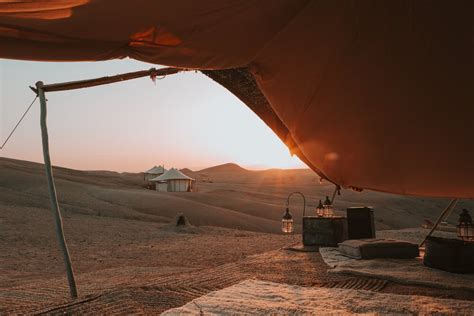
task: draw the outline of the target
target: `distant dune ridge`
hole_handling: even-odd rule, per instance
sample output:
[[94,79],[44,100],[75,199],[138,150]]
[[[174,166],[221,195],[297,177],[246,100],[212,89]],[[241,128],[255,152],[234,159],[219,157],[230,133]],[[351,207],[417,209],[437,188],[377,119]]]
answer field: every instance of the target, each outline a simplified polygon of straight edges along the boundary
[[[140,221],[171,222],[178,213],[182,213],[196,226],[209,225],[260,232],[279,233],[280,222],[287,196],[291,191],[302,191],[308,199],[307,214],[312,214],[319,199],[331,194],[334,187],[328,183],[319,184],[319,178],[310,169],[275,169],[254,171],[245,169],[233,162],[196,171],[181,169],[184,173],[198,180],[196,187],[197,192],[189,193],[162,193],[144,189],[142,176],[137,173],[119,173],[111,171],[81,171],[58,167],[54,168],[59,200],[62,209],[68,214],[83,214],[95,216],[131,219]],[[361,193],[343,190],[341,196],[337,196],[335,206],[337,212],[342,215],[347,207],[359,205],[372,205],[375,210],[376,224],[379,229],[418,227],[427,219],[434,220],[448,201],[440,199],[425,199],[365,191]],[[47,194],[43,166],[37,163],[0,158],[0,204],[18,207],[37,207],[49,210],[49,198]],[[291,200],[291,210],[298,225],[301,221],[302,202],[298,196]],[[472,208],[473,202],[461,201],[457,209],[464,207]],[[457,221],[458,210],[449,218],[453,222]],[[201,182],[209,178],[213,183]]]
[[196,173],[190,169],[188,168],[182,168],[184,169],[179,169],[182,173],[190,177],[195,178],[196,178]]
[[246,172],[250,171],[234,163],[226,163],[224,164],[223,164],[207,168],[200,170],[199,173],[205,173],[224,172]]

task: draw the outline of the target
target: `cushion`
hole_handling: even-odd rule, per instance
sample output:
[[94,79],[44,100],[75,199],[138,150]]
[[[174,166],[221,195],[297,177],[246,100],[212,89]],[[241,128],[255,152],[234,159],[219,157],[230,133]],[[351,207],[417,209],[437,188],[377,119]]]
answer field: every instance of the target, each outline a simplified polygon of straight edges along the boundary
[[358,259],[392,258],[399,258],[403,259],[410,258],[414,258],[419,256],[419,250],[418,245],[404,241],[388,239],[358,239],[356,240],[347,240],[338,244],[338,248],[341,253],[347,256]]

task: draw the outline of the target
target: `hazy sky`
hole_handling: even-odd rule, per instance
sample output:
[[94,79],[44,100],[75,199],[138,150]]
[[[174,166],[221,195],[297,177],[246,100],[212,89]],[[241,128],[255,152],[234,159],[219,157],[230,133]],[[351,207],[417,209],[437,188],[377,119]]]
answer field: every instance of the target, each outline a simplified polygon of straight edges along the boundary
[[[169,76],[162,80],[157,80],[156,85],[148,78],[139,79],[110,85],[72,91],[48,93],[48,121],[50,137],[50,146],[53,164],[72,168],[88,170],[97,169],[124,171],[141,171],[158,164],[172,167],[197,169],[227,162],[234,162],[248,168],[282,168],[305,167],[296,157],[290,157],[288,149],[266,125],[239,100],[224,88],[201,73],[190,72]],[[104,62],[70,63],[53,63],[0,60],[0,138],[2,143],[23,112],[33,99],[35,94],[27,87],[39,80],[48,83],[70,81],[145,69],[149,69],[152,65],[131,60],[121,60]],[[1,152],[0,156],[42,162],[42,154],[39,121],[39,102],[37,101],[8,144]]]

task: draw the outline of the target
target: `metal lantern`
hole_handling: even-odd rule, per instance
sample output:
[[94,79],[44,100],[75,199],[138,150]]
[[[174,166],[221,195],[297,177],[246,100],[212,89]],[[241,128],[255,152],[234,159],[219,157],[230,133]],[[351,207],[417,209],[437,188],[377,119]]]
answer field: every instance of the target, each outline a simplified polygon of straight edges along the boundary
[[293,192],[288,195],[286,205],[286,210],[282,219],[282,232],[286,234],[290,234],[294,231],[293,218],[289,210],[290,200],[291,197],[295,194],[299,194],[303,199],[304,204],[303,205],[303,218],[305,215],[306,203],[306,199],[304,195],[300,192]]
[[457,229],[458,237],[464,241],[474,241],[474,227],[471,216],[470,215],[467,209],[463,209],[462,212],[459,217],[459,224],[457,225]]
[[324,203],[323,206],[323,216],[326,217],[332,217],[333,215],[333,207],[331,202],[328,196],[327,195]]
[[316,215],[320,217],[322,217],[324,214],[324,207],[321,200],[319,200],[319,203],[316,209]]
[[293,219],[288,207],[287,207],[282,219],[282,232],[286,234],[290,234],[293,232],[294,228],[293,223]]

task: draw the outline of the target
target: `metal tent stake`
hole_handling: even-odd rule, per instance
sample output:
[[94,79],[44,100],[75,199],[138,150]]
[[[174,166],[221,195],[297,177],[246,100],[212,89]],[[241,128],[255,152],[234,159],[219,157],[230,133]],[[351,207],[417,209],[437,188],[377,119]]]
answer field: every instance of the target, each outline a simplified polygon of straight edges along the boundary
[[49,152],[49,144],[47,126],[47,108],[45,94],[43,88],[43,82],[40,81],[36,83],[37,92],[40,102],[40,120],[42,139],[42,143],[44,160],[47,180],[53,215],[55,220],[55,225],[56,233],[65,264],[70,291],[71,299],[77,299],[77,289],[73,269],[67,245],[63,231],[63,225],[54,182],[51,162]]

